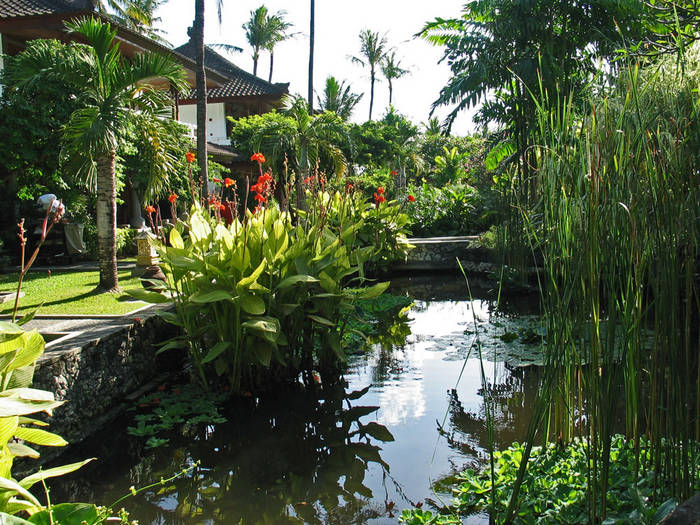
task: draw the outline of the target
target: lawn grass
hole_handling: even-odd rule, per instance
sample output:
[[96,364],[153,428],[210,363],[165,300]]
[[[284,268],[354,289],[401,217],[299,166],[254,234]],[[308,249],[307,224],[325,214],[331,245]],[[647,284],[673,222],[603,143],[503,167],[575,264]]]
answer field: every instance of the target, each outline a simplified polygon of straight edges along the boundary
[[[97,293],[95,289],[99,281],[99,271],[71,271],[69,272],[54,272],[50,275],[46,272],[29,272],[24,278],[22,290],[26,295],[19,300],[19,314],[27,313],[43,304],[37,314],[81,314],[85,315],[124,314],[144,306],[145,303],[137,301],[125,301],[126,295],[106,293]],[[136,287],[140,288],[141,284],[138,277],[132,277],[129,270],[119,272],[119,283],[123,290]],[[16,291],[18,275],[14,274],[0,275],[0,291]],[[14,300],[0,304],[0,314],[12,314]]]

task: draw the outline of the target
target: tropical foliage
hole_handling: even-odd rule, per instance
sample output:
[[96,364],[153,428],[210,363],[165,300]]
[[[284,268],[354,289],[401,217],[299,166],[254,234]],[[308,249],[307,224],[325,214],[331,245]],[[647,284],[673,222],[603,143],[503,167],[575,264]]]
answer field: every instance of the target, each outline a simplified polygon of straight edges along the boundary
[[322,98],[317,95],[318,107],[320,111],[330,111],[335,113],[344,121],[348,121],[355,107],[362,98],[363,94],[352,93],[350,84],[346,85],[345,81],[338,82],[333,76],[327,77]]
[[373,32],[367,29],[360,32],[360,52],[359,56],[352,56],[351,61],[369,69],[370,73],[370,91],[369,120],[372,121],[372,113],[374,101],[374,91],[377,69],[380,68],[388,52],[388,43],[385,36],[377,32]]

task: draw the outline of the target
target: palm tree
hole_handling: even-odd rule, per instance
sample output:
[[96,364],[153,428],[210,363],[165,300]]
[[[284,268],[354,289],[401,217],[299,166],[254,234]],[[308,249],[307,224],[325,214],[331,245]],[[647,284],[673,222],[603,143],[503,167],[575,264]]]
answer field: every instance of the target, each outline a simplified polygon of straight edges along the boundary
[[307,102],[310,115],[313,111],[313,76],[314,54],[315,30],[315,0],[310,0],[310,30],[309,34],[310,38],[308,74],[308,91]]
[[274,48],[276,45],[293,36],[294,35],[286,32],[293,25],[283,19],[287,12],[283,11],[279,11],[268,18],[269,32],[269,39],[265,47],[265,48],[270,54],[270,62],[268,82],[272,82],[272,78],[274,62]]
[[343,121],[348,121],[355,107],[364,95],[351,92],[351,85],[345,85],[345,81],[338,83],[336,79],[332,76],[327,77],[323,95],[323,99],[317,96],[319,108],[324,111],[331,111],[336,113]]
[[401,68],[401,62],[396,56],[396,52],[392,50],[390,53],[387,53],[381,63],[381,69],[384,76],[387,79],[389,88],[389,104],[392,104],[393,88],[393,80],[398,79],[409,73],[408,70]]
[[268,23],[268,10],[266,6],[262,5],[255,10],[250,12],[250,18],[242,27],[245,31],[246,38],[249,44],[253,49],[253,74],[257,76],[257,68],[260,52],[268,44],[270,37],[270,29]]
[[168,0],[99,0],[97,3],[97,9],[99,13],[109,16],[116,22],[163,44],[170,45],[161,37],[162,31],[153,26],[162,20],[154,15],[157,9]]
[[[206,77],[204,61],[204,18],[205,0],[195,0],[195,15],[190,35],[195,51],[196,72],[195,76],[196,88],[196,96],[197,130],[196,134],[197,148],[197,158],[200,171],[202,197],[207,200],[208,194],[208,165],[207,142],[207,108]],[[217,0],[217,7],[219,25],[222,19],[223,0]]]
[[93,18],[85,18],[65,24],[68,31],[82,38],[87,44],[70,43],[65,47],[66,53],[58,54],[45,52],[48,47],[35,46],[18,55],[18,89],[34,85],[47,75],[68,79],[76,85],[82,105],[72,113],[62,133],[62,154],[73,162],[66,163],[96,182],[97,208],[98,258],[100,274],[99,287],[106,290],[118,290],[116,255],[116,183],[115,164],[116,150],[132,115],[142,119],[150,115],[153,128],[159,123],[156,115],[169,111],[171,101],[168,91],[156,88],[150,81],[164,78],[175,89],[181,91],[187,89],[185,72],[180,65],[168,56],[147,52],[137,55],[130,61],[124,59],[115,40],[116,32],[109,24]]
[[302,182],[309,176],[311,169],[322,154],[333,162],[336,175],[342,175],[346,167],[346,160],[339,145],[349,143],[346,127],[337,115],[328,112],[313,116],[309,114],[307,101],[301,96],[286,96],[283,100],[283,113],[292,120],[286,122],[268,121],[256,130],[251,140],[254,149],[265,152],[271,158],[282,158],[286,153],[290,158],[296,170],[296,209],[305,209],[305,194]]
[[374,87],[376,76],[376,69],[382,62],[387,53],[387,48],[388,44],[385,36],[375,32],[366,29],[361,31],[359,36],[361,44],[361,58],[356,56],[351,57],[352,61],[370,69],[370,81],[371,85],[370,94],[369,119],[372,120],[372,113],[374,98]]

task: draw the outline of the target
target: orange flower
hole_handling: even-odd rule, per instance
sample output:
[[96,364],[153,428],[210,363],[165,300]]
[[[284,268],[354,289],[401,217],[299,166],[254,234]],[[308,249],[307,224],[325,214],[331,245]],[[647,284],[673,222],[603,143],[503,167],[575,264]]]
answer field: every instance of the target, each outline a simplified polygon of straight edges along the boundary
[[267,161],[266,160],[263,154],[258,152],[258,153],[253,154],[251,157],[251,161],[256,161],[260,163],[264,163]]
[[261,194],[259,193],[255,195],[254,199],[259,202],[262,203],[266,202],[267,199]]
[[391,176],[395,176],[398,175],[398,172],[394,170],[393,169],[390,173]]
[[214,177],[213,176],[212,181],[215,183],[221,183],[222,181],[221,179]]
[[222,212],[226,210],[226,206],[223,204],[219,204],[219,212],[220,210]]
[[176,201],[178,197],[175,193],[171,193],[168,199],[171,204],[174,204]]
[[375,191],[374,195],[375,201],[377,204],[380,204],[386,201],[386,198],[380,193],[376,193]]
[[226,177],[224,180],[224,186],[227,188],[235,184],[235,182],[233,179]]
[[186,155],[186,161],[189,163],[195,162],[194,161],[196,157],[194,153],[192,152],[187,152]]
[[352,183],[349,183],[346,185],[346,189],[348,192],[353,190],[353,186],[354,187]]
[[156,209],[151,205],[149,205],[145,208],[148,213],[155,213]]
[[414,196],[409,194],[408,197],[407,196],[409,202],[414,202],[416,200]]
[[378,187],[377,189],[377,193],[381,195],[384,194],[385,191],[383,187]]

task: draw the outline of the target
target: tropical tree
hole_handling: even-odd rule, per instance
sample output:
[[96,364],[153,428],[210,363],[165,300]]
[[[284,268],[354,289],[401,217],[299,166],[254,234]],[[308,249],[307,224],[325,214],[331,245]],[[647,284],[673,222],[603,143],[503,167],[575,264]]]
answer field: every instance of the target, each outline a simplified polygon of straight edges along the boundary
[[[196,86],[196,97],[197,129],[196,133],[197,143],[197,158],[200,171],[202,197],[206,199],[208,195],[208,164],[207,141],[207,110],[206,77],[204,61],[205,48],[204,43],[204,28],[205,0],[195,0],[195,15],[192,27],[190,31],[190,36],[195,52],[196,72],[195,76]],[[222,19],[223,0],[217,0],[217,10],[219,25]]]
[[333,163],[335,174],[339,176],[343,174],[346,168],[346,160],[340,146],[350,142],[346,127],[340,118],[334,113],[326,112],[313,116],[309,114],[309,108],[305,99],[299,96],[286,96],[283,100],[283,114],[289,118],[285,120],[266,120],[255,132],[251,141],[257,151],[267,151],[272,158],[286,155],[291,159],[296,172],[296,204],[298,209],[305,209],[305,195],[303,181],[309,177],[311,169],[323,156]]
[[310,114],[313,112],[313,96],[314,92],[313,87],[313,76],[314,54],[315,30],[315,0],[310,0],[310,25],[309,36],[310,40],[309,51],[308,80],[308,86],[307,103]]
[[245,31],[245,35],[248,43],[253,49],[253,74],[257,76],[257,70],[258,62],[261,50],[266,50],[270,52],[270,80],[271,82],[274,59],[274,46],[290,36],[286,32],[292,25],[284,20],[285,11],[279,11],[274,14],[270,14],[266,6],[262,5],[255,10],[250,12],[250,19],[242,26]]
[[100,276],[99,287],[106,290],[118,290],[116,255],[116,151],[132,115],[141,119],[151,115],[152,142],[160,141],[157,115],[171,106],[168,92],[149,83],[156,79],[166,79],[174,89],[183,90],[187,87],[185,73],[181,66],[168,56],[148,52],[137,55],[129,62],[120,53],[115,31],[110,24],[90,17],[66,23],[67,31],[83,39],[88,44],[70,43],[62,53],[50,53],[50,44],[32,46],[17,56],[15,64],[19,90],[40,84],[46,76],[69,79],[73,82],[82,105],[72,112],[62,134],[62,154],[67,160],[66,166],[84,176],[96,186],[97,205],[98,257]]
[[108,15],[118,23],[157,41],[167,44],[162,35],[162,31],[153,26],[162,20],[154,15],[157,9],[168,0],[100,0],[97,4],[97,10],[102,14]]
[[268,81],[272,82],[273,69],[274,63],[274,49],[276,45],[293,36],[293,34],[287,33],[288,29],[292,27],[292,24],[284,20],[286,13],[285,11],[279,11],[268,18],[269,30],[270,36],[267,44],[264,48],[270,53],[270,64]]
[[351,86],[345,84],[345,80],[339,83],[333,76],[328,76],[326,82],[323,94],[323,98],[317,96],[318,106],[321,111],[331,111],[336,113],[343,121],[348,121],[355,107],[364,95],[351,92]]
[[372,120],[372,114],[374,98],[374,87],[376,76],[376,69],[380,66],[388,51],[388,44],[385,36],[375,32],[366,29],[361,31],[359,36],[361,45],[360,48],[360,57],[356,56],[351,57],[352,62],[359,64],[370,69],[370,93],[369,120]]
[[392,104],[393,90],[393,81],[402,77],[409,73],[410,71],[401,67],[401,61],[396,56],[396,52],[392,50],[390,53],[387,53],[381,63],[381,69],[384,76],[388,80],[389,94],[389,104]]

